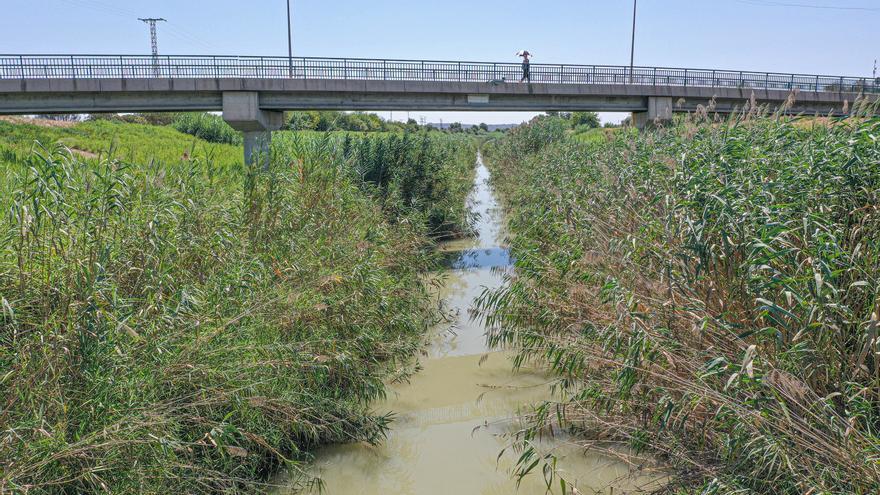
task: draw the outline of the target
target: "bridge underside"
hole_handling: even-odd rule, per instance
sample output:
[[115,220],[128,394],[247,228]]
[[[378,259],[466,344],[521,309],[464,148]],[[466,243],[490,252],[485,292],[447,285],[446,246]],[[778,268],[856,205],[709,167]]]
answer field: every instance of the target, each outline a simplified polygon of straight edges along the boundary
[[[656,98],[669,98],[672,103],[672,112],[693,112],[712,103],[715,112],[726,113],[741,110],[750,98],[725,98],[700,96],[680,97],[574,95],[550,95],[542,94],[522,95],[502,94],[498,95],[472,94],[425,93],[402,94],[398,93],[304,92],[259,92],[258,103],[260,109],[280,111],[307,110],[390,111],[560,111],[649,112],[649,102]],[[56,92],[0,93],[0,114],[146,112],[173,111],[222,111],[224,92],[158,92],[62,93]],[[798,100],[786,111],[790,114],[844,115],[845,106],[853,103],[854,97],[846,102],[810,101]],[[785,101],[756,98],[757,103],[769,105],[773,110]]]

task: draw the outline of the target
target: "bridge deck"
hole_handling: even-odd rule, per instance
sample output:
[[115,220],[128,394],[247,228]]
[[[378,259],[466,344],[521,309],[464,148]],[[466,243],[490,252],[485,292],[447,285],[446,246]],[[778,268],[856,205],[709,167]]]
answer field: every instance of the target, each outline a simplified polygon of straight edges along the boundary
[[673,97],[676,111],[690,111],[713,100],[717,111],[730,111],[754,96],[759,102],[779,105],[797,91],[793,112],[819,113],[842,112],[845,101],[851,103],[861,94],[876,100],[880,92],[880,81],[853,77],[718,70],[557,64],[531,64],[530,84],[518,84],[522,71],[520,64],[505,63],[268,57],[79,55],[0,55],[0,113],[29,113],[176,110],[220,110],[223,91],[258,91],[260,108],[269,110],[324,109],[363,110],[578,110],[642,112],[647,109],[649,97]]

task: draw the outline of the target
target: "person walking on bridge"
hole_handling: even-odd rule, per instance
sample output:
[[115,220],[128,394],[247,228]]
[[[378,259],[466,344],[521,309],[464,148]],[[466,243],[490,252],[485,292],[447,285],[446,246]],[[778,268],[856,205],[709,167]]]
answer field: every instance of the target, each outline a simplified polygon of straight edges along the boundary
[[522,77],[520,83],[527,81],[530,83],[530,59],[532,55],[529,51],[525,50],[521,50],[523,51],[517,52],[517,56],[521,57],[523,59],[522,66]]

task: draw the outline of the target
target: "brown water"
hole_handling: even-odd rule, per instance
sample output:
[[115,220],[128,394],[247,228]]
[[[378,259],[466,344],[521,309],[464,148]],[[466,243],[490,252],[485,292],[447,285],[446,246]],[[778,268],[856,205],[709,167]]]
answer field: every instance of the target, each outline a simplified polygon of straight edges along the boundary
[[[519,409],[551,397],[551,377],[536,370],[511,371],[510,355],[505,352],[493,352],[486,346],[485,327],[469,318],[469,310],[474,299],[486,289],[499,288],[511,263],[508,250],[504,248],[501,212],[488,182],[489,170],[478,160],[475,186],[468,203],[478,217],[476,238],[447,243],[441,248],[450,254],[450,268],[445,274],[439,296],[454,316],[450,322],[438,326],[419,373],[408,383],[392,386],[386,401],[376,406],[378,412],[393,411],[397,416],[385,443],[378,447],[361,444],[328,447],[317,452],[312,473],[324,481],[324,493],[331,495],[354,494],[360,495],[546,494],[546,487],[539,469],[517,485],[510,474],[517,457],[510,451],[499,459],[499,454],[509,443],[509,435],[518,425],[514,419]],[[558,456],[561,473],[583,493],[642,493],[640,487],[651,486],[651,477],[644,474],[633,479],[629,465],[607,456],[585,452],[576,443],[557,438],[543,443],[542,447]]]

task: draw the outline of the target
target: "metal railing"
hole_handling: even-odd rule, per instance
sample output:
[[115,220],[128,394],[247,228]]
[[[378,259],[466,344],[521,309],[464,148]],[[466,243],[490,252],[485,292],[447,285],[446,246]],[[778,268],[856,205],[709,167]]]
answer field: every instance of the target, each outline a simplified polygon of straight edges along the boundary
[[[298,57],[221,56],[51,55],[0,55],[0,79],[25,79],[160,78],[269,78],[460,82],[518,82],[522,75],[521,63],[509,63],[403,60],[389,60]],[[852,77],[725,70],[642,67],[556,64],[530,64],[530,80],[534,83],[703,87],[741,88],[859,93],[880,93],[880,78]]]

